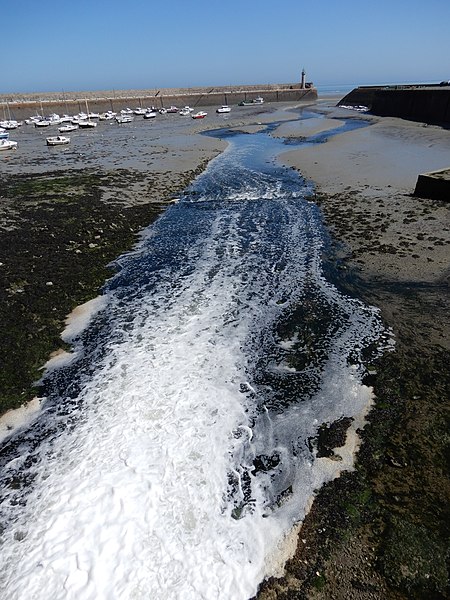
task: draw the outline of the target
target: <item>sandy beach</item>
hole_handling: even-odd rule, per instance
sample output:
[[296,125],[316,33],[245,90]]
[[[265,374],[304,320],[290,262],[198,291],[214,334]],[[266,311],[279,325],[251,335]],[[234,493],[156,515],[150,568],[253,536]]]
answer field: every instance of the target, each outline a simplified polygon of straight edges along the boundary
[[297,107],[280,104],[234,110],[228,117],[211,112],[207,121],[167,120],[116,130],[98,145],[100,131],[75,134],[68,149],[47,149],[42,133],[23,128],[10,138],[18,140],[20,150],[0,156],[1,321],[8,324],[0,338],[6,367],[1,378],[2,412],[34,397],[32,385],[52,352],[66,349],[60,338],[66,316],[75,306],[94,298],[111,272],[108,264],[138,241],[139,235],[226,146],[226,142],[198,135],[202,130],[228,126],[250,134],[271,121],[281,122],[272,135],[303,139],[341,127],[347,118],[364,119],[368,126],[333,136],[326,142],[284,152],[279,159],[315,184],[312,198],[321,208],[333,239],[333,258],[343,288],[378,307],[396,339],[396,348],[375,365],[369,385],[373,385],[377,401],[365,427],[357,468],[321,489],[301,530],[295,557],[287,564],[285,577],[264,583],[258,597],[265,600],[296,598],[377,599],[444,598],[448,584],[445,560],[447,554],[449,482],[444,466],[448,420],[450,345],[449,298],[450,256],[450,204],[411,196],[419,173],[450,166],[450,131],[438,127],[391,118],[378,118],[335,107],[333,98],[307,107],[314,115],[299,121]]

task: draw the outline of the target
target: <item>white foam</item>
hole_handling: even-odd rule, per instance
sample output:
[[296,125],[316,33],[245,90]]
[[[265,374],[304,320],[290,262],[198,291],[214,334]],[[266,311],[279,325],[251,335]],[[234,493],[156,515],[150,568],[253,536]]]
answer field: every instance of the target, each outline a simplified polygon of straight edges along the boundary
[[74,309],[65,319],[66,326],[61,335],[62,339],[66,342],[71,342],[76,337],[88,326],[92,319],[105,305],[105,298],[102,296],[98,296],[74,308]]
[[10,410],[0,417],[0,442],[2,442],[19,429],[27,427],[32,423],[39,412],[41,405],[41,399],[36,397],[35,398],[16,409]]

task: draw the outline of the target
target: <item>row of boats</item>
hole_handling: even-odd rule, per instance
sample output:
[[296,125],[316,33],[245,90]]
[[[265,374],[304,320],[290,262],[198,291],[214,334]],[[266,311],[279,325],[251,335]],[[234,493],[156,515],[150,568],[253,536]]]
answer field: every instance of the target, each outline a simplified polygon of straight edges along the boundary
[[[180,109],[175,106],[171,106],[167,108],[157,108],[153,107],[132,109],[126,108],[117,113],[110,110],[103,113],[90,112],[86,101],[86,112],[81,112],[74,116],[64,115],[60,116],[54,113],[48,116],[36,115],[25,120],[26,124],[40,128],[58,125],[59,134],[65,134],[81,128],[96,128],[99,121],[105,121],[114,120],[119,124],[132,122],[136,116],[141,116],[145,119],[153,119],[159,114],[177,113],[182,116],[190,116],[194,119],[204,119],[208,113],[204,111],[194,112],[193,107],[187,106]],[[19,128],[23,123],[12,119],[0,121],[0,150],[17,149],[17,142],[9,140],[9,130]],[[70,137],[63,135],[46,137],[46,142],[48,146],[64,145],[70,143]],[[264,103],[263,98],[259,97],[251,101],[244,101],[238,104],[242,106],[247,106]],[[231,108],[227,105],[223,105],[216,109],[216,113],[223,114],[231,112]]]

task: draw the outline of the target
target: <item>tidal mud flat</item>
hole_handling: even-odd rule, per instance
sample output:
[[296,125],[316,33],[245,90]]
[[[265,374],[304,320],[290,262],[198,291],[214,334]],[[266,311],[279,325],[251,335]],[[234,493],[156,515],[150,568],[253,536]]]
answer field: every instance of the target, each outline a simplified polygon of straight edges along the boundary
[[[336,236],[336,262],[342,274],[342,283],[382,308],[385,321],[396,331],[397,349],[379,364],[372,380],[378,399],[366,431],[358,468],[323,489],[301,532],[297,555],[288,565],[285,579],[270,581],[259,596],[270,598],[374,598],[443,597],[446,581],[444,572],[446,489],[443,455],[446,431],[442,417],[447,391],[448,340],[446,295],[445,244],[448,248],[448,213],[444,204],[410,199],[409,184],[399,188],[383,176],[380,183],[351,181],[354,170],[355,138],[357,131],[315,147],[305,148],[290,163],[318,184],[315,196]],[[38,350],[29,361],[28,377],[31,384],[51,349],[61,348],[60,334],[65,316],[74,305],[93,297],[111,272],[106,265],[135,242],[140,232],[225,145],[193,134],[200,126],[178,122],[174,132],[154,133],[148,148],[137,130],[132,138],[119,129],[113,145],[107,139],[97,148],[93,132],[73,154],[74,147],[57,154],[31,140],[27,162],[13,164],[20,154],[8,157],[4,163],[2,227],[6,234],[1,267],[9,278],[4,287],[9,308],[16,304],[18,319],[33,314],[32,320],[19,328],[12,332],[6,347],[12,377],[23,352]],[[267,112],[212,122],[255,131],[270,120],[291,119],[293,115]],[[324,178],[346,140],[349,165],[340,171],[343,189],[326,185]],[[396,264],[381,235],[395,225],[389,247],[399,249]],[[14,397],[32,392],[20,374]],[[329,435],[328,446],[340,446],[342,434],[334,428]],[[420,265],[412,254],[425,239],[427,250]],[[367,147],[357,151],[367,158],[367,172],[377,172]],[[294,135],[309,136],[302,126],[292,125]],[[331,130],[339,117],[330,110],[327,114]],[[422,148],[421,130],[417,130],[417,147]],[[381,139],[384,146],[389,138],[389,126]],[[1,321],[14,324],[8,313]],[[373,187],[381,187],[374,201]],[[335,186],[340,180],[334,175],[330,178]],[[315,153],[330,151],[319,159]],[[120,137],[124,152],[117,150]],[[309,122],[309,135],[316,128]],[[398,274],[409,273],[405,281]],[[409,235],[417,227],[416,237]],[[317,124],[324,131],[322,119]]]

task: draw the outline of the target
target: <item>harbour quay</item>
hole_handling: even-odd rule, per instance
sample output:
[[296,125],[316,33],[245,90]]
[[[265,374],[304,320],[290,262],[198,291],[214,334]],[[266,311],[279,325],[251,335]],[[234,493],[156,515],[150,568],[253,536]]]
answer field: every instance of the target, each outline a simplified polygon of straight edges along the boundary
[[390,85],[382,86],[360,86],[354,89],[339,102],[339,106],[365,106],[373,115],[395,117],[432,124],[450,126],[450,81],[445,81],[435,84]]
[[174,88],[139,90],[125,90],[39,93],[21,94],[0,94],[0,103],[7,107],[14,119],[24,119],[43,112],[75,114],[84,111],[87,99],[91,110],[98,112],[105,112],[109,110],[116,112],[127,107],[143,107],[167,108],[172,105],[181,107],[187,105],[194,107],[207,106],[234,105],[243,102],[250,102],[259,97],[263,97],[265,102],[314,102],[317,98],[317,90],[313,84],[303,81],[299,83],[268,84],[237,86]]

